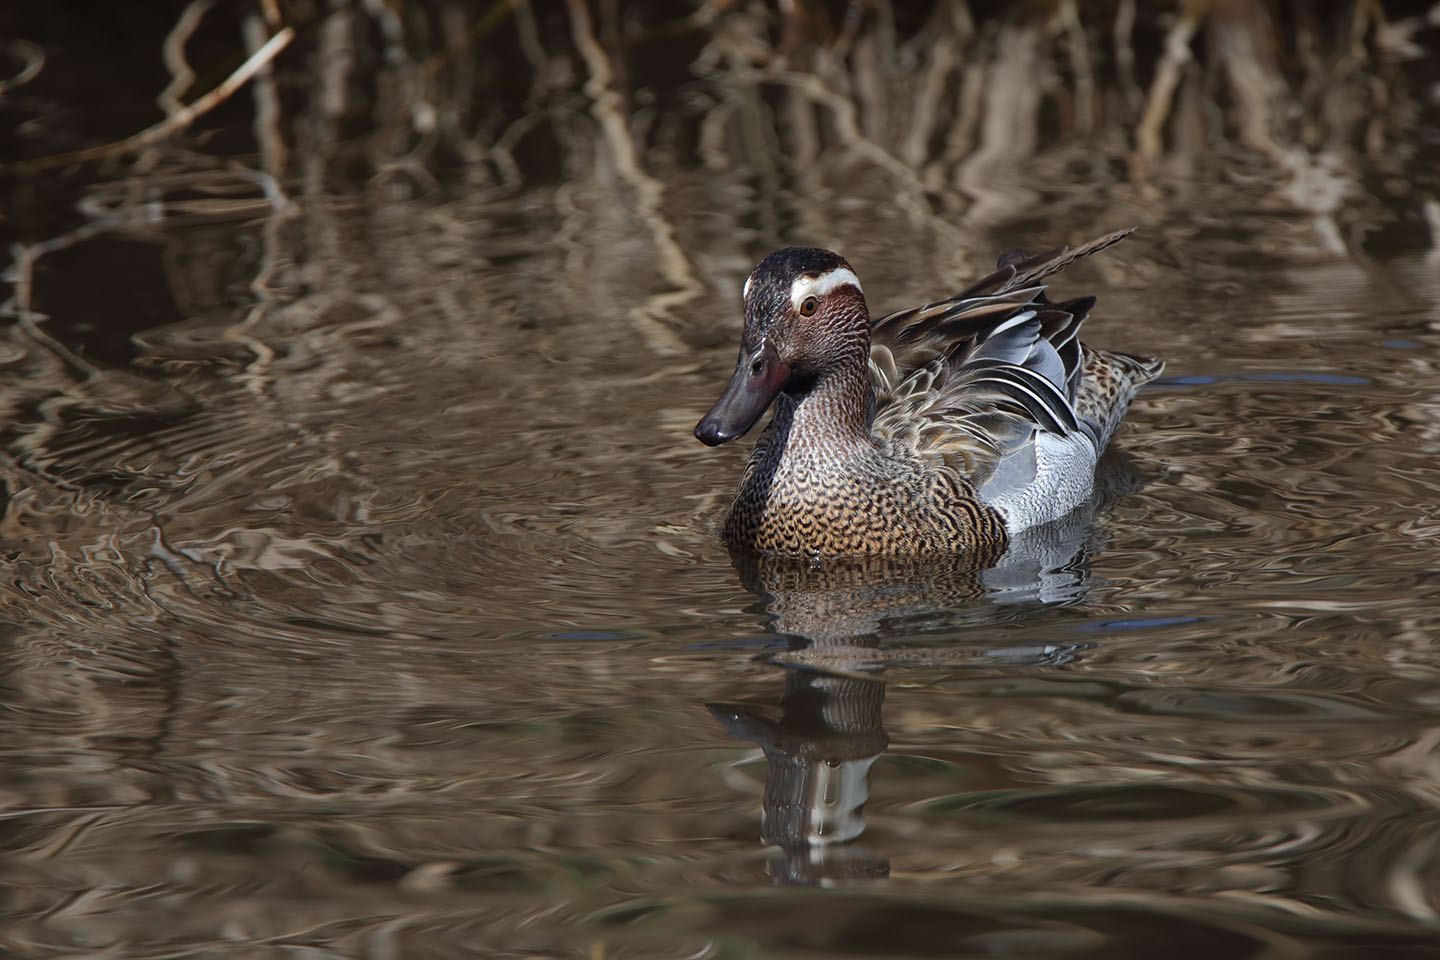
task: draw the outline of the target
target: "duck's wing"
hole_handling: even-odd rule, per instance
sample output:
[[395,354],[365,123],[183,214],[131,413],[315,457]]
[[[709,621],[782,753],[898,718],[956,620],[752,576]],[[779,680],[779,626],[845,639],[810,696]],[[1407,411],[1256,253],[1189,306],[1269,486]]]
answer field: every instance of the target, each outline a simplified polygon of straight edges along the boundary
[[1018,474],[1004,482],[1024,483],[1026,471],[1034,472],[1034,458],[1023,456],[1038,432],[1086,438],[1098,449],[1103,443],[1096,424],[1076,411],[1083,365],[1077,332],[1096,300],[1090,296],[1055,304],[1047,300],[1039,282],[1075,260],[1109,246],[1131,232],[1126,229],[1074,249],[1032,257],[1013,251],[1000,256],[998,270],[953,298],[888,315],[872,325],[871,374],[875,398],[874,433],[898,454],[944,459],[978,485],[1008,472]]
[[1075,403],[1081,372],[1081,348],[1075,334],[1095,299],[1089,297],[1054,305],[1045,301],[1037,287],[997,297],[952,302],[931,335],[915,340],[899,338],[871,343],[871,373],[876,405],[873,427],[876,437],[896,453],[945,460],[978,486],[1039,433],[1094,435],[1088,422],[1077,414]]
[[1135,231],[1134,226],[1110,233],[1073,249],[1062,248],[1032,258],[1020,251],[1011,250],[1001,254],[997,264],[1002,270],[979,282],[984,283],[998,275],[1007,265],[1015,267],[1016,275],[1008,287],[1002,285],[1001,289],[1032,286],[1078,260],[1100,251],[1127,237]]

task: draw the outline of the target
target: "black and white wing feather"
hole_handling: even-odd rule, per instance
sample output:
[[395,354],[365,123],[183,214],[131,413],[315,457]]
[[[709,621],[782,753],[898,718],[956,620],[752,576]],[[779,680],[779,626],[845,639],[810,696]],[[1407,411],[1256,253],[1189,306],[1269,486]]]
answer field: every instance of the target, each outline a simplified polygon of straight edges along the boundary
[[1027,483],[1021,455],[1037,434],[1084,435],[1098,448],[1103,445],[1097,425],[1076,411],[1085,355],[1077,334],[1096,298],[1085,297],[1059,303],[1048,302],[1040,281],[1080,258],[1117,242],[1132,231],[1116,232],[1071,251],[1063,250],[1031,258],[1015,251],[1001,255],[997,270],[954,298],[890,314],[872,326],[871,375],[875,393],[874,434],[898,452],[942,460],[958,469],[978,486],[992,479],[1005,462],[1006,482]]

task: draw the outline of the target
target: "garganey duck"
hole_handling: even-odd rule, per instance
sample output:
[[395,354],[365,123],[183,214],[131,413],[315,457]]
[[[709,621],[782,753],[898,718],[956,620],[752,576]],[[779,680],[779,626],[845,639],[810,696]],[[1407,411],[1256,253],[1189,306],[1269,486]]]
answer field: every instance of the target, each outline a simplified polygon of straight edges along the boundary
[[1092,348],[1076,339],[1095,297],[1051,302],[1039,282],[1075,260],[1107,247],[1133,231],[1123,229],[1082,246],[1033,258],[1014,251],[1000,255],[996,271],[952,298],[890,314],[872,323],[858,277],[845,259],[829,250],[795,247],[775,251],[761,261],[743,285],[744,325],[738,365],[724,393],[694,431],[697,438],[712,447],[744,436],[774,402],[776,412],[749,459],[723,530],[728,545],[775,555],[816,557],[1003,550],[1012,534],[1064,516],[1091,496],[1095,464],[1139,386],[1160,374],[1162,361]]

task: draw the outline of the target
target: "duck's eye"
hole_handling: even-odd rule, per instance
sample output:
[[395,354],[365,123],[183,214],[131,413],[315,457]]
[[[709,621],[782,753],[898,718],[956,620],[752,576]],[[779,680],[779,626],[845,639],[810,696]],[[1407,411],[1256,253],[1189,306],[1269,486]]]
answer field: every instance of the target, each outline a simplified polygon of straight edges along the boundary
[[807,317],[812,316],[817,312],[819,304],[816,297],[812,296],[807,298],[800,304],[800,311],[802,315]]

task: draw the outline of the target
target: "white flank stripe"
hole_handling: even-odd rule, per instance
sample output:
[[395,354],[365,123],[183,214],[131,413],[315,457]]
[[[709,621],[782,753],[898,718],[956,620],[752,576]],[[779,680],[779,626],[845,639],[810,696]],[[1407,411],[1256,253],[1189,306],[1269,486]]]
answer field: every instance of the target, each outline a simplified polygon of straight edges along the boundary
[[791,290],[792,304],[797,311],[801,303],[809,296],[821,297],[842,286],[851,285],[863,293],[858,277],[849,268],[837,267],[818,277],[801,276],[793,282]]
[[742,293],[742,300],[748,300],[748,295],[752,285],[753,279],[753,274],[746,278]]
[[972,384],[998,384],[1010,387],[1019,393],[1032,399],[1037,407],[1044,412],[1043,416],[1053,421],[1053,425],[1044,423],[1039,424],[1043,429],[1064,434],[1067,427],[1066,418],[1057,412],[1057,404],[1064,404],[1067,409],[1069,405],[1061,395],[1044,378],[1037,378],[1037,382],[1045,384],[1048,389],[1049,396],[1044,395],[1031,384],[1016,377],[998,375],[998,370],[996,376],[978,377],[968,382]]
[[999,325],[991,333],[989,339],[1005,331],[1028,321],[1036,316],[1036,311],[1030,310],[1018,314]]

